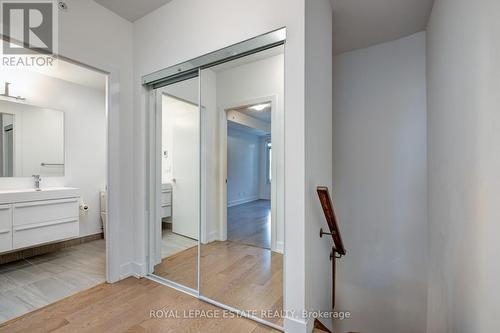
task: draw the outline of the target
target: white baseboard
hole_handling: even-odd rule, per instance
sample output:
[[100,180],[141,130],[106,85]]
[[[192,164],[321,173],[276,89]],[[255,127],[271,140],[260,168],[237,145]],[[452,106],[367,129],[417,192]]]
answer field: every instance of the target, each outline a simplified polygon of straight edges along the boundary
[[280,241],[277,241],[276,244],[276,249],[275,247],[274,251],[282,254],[284,253],[284,242]]
[[269,195],[259,195],[259,199],[262,200],[271,200],[271,196]]
[[286,333],[308,333],[312,332],[313,325],[309,322],[312,322],[310,319],[308,322],[303,319],[294,318],[290,317],[285,317],[284,320],[284,328]]
[[216,230],[214,231],[209,232],[208,237],[208,243],[212,242],[218,239],[218,233]]
[[138,278],[143,277],[147,274],[146,269],[146,264],[144,263],[129,262],[129,263],[122,264],[120,267],[120,280],[127,278],[132,276]]
[[238,205],[250,202],[255,201],[259,199],[259,196],[251,196],[253,197],[249,197],[235,200],[228,202],[228,207],[232,207]]

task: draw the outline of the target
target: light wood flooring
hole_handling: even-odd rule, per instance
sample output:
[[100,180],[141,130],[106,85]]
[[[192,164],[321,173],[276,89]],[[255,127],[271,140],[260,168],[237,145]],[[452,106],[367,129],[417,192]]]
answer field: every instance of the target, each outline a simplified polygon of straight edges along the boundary
[[[283,307],[283,260],[282,255],[266,249],[231,241],[221,242],[217,241],[206,245],[202,245],[201,254],[201,294],[207,297],[239,309],[247,311],[259,311],[264,310],[281,311]],[[166,258],[160,264],[155,267],[155,274],[197,290],[197,247],[193,247]],[[267,318],[265,319],[282,326],[282,317]]]
[[270,249],[271,245],[271,200],[258,200],[227,208],[227,236],[228,240],[240,242],[264,248]]
[[[224,332],[259,333],[276,331],[245,318],[221,318],[220,309],[188,295],[146,279],[129,278],[114,284],[104,283],[6,323],[0,326],[0,332],[16,333],[57,332],[104,332],[108,333],[119,332]],[[186,319],[182,317],[190,310],[210,311],[210,313],[219,313],[219,318],[209,318],[199,317]],[[178,318],[171,316],[167,318],[154,318],[150,313],[156,310],[177,310]]]
[[102,239],[66,248],[50,253],[6,264],[0,266],[0,322],[19,316],[78,292],[101,283],[105,281],[105,241]]

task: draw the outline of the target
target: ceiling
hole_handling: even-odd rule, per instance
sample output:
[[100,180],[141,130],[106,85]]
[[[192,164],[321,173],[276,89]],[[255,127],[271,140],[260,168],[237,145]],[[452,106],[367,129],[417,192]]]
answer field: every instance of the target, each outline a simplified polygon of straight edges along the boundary
[[260,111],[255,110],[250,108],[251,106],[235,109],[235,110],[248,116],[259,120],[268,123],[272,122],[271,121],[271,109],[270,104],[269,106]]
[[390,41],[416,33],[425,30],[433,6],[434,0],[331,0],[333,6],[334,16],[334,28],[333,35],[334,53],[337,54]]
[[[337,54],[390,41],[425,30],[435,0],[331,0],[334,12],[334,29],[333,34],[334,54]],[[133,22],[173,0],[93,0],[126,19]]]
[[149,13],[159,8],[172,0],[93,0],[105,7],[131,22],[133,22],[139,19]]

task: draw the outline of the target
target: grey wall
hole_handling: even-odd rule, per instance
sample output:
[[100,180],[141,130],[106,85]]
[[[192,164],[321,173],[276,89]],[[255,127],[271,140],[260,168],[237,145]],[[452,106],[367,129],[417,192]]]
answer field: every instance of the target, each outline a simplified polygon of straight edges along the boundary
[[228,206],[234,206],[259,199],[259,188],[261,149],[259,137],[234,128],[228,127],[227,138],[227,186]]
[[428,114],[429,228],[429,250],[428,333],[498,332],[500,308],[500,293],[498,287],[500,272],[500,241],[500,211],[498,207],[500,200],[500,156],[499,152],[500,130],[500,2],[496,0],[469,1],[465,0],[437,0],[430,19],[427,44]]
[[426,93],[425,64],[425,32],[395,41],[339,55],[334,58],[333,78],[333,198],[348,254],[338,262],[337,293],[337,311],[351,311],[352,319],[335,322],[335,330],[341,332],[354,331],[375,333],[400,332],[425,333],[426,327],[427,261],[426,146]]

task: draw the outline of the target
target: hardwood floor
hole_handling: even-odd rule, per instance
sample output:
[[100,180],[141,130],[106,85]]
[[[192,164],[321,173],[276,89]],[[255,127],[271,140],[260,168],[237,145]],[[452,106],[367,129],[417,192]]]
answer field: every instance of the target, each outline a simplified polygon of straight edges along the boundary
[[[283,260],[282,255],[269,250],[270,244],[270,221],[271,209],[269,200],[259,200],[253,202],[232,207],[228,209],[228,241],[223,242],[217,241],[203,245],[201,249],[201,279],[200,293],[204,296],[238,309],[250,312],[262,318],[262,311],[269,311],[281,314],[283,307]],[[198,288],[197,273],[198,265],[197,261],[198,247],[195,246],[178,252],[163,259],[161,263],[155,266],[155,274],[180,284],[196,290]],[[279,325],[283,325],[283,319],[279,316],[267,316],[266,320]]]
[[[282,255],[266,249],[231,241],[221,242],[217,241],[202,246],[201,253],[201,286],[200,290],[202,295],[230,306],[247,311],[256,311],[259,316],[261,311],[273,311],[281,312],[283,305],[283,260]],[[155,267],[155,274],[194,289],[197,289],[197,246],[183,251],[165,259]],[[281,317],[277,316],[265,319],[282,326],[283,321]]]
[[197,289],[197,272],[198,266],[197,261],[198,251],[198,247],[196,246],[176,253],[163,259],[161,263],[155,266],[154,270],[154,274],[185,286],[193,289]]
[[[104,283],[8,322],[0,326],[0,332],[18,333],[53,332],[160,332],[250,332],[255,333],[276,331],[245,318],[223,318],[222,310],[188,295],[146,279],[129,278],[114,284]],[[184,318],[184,314],[189,314],[190,310],[207,311],[203,313],[219,314],[219,318],[208,318],[200,316],[193,318]],[[168,315],[160,319],[157,310],[165,310]],[[177,317],[173,316],[169,310],[176,310]],[[156,318],[151,315],[152,311],[156,314]]]
[[270,200],[259,200],[235,206],[228,208],[227,217],[227,239],[264,248],[270,249],[271,245],[270,236],[271,238],[271,204]]

